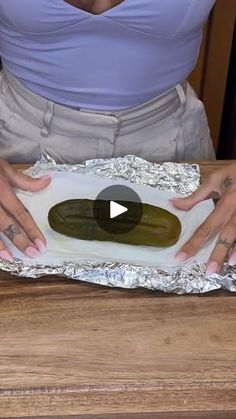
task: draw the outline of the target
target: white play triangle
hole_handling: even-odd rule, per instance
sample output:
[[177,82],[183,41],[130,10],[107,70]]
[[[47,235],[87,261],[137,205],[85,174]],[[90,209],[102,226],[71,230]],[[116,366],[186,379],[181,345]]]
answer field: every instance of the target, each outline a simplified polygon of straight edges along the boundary
[[110,218],[112,219],[128,211],[129,210],[125,207],[121,205],[114,201],[110,201]]

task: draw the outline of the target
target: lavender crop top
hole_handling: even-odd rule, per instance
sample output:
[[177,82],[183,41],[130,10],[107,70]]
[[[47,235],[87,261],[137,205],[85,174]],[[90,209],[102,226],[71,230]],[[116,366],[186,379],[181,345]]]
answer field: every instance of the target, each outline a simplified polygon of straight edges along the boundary
[[17,78],[30,90],[53,101],[72,107],[80,107],[97,110],[118,110],[135,106],[155,97],[187,78],[195,65],[201,40],[202,26],[216,0],[127,0],[100,15],[93,15],[85,11],[78,9],[62,0],[0,0],[0,54],[4,67]]

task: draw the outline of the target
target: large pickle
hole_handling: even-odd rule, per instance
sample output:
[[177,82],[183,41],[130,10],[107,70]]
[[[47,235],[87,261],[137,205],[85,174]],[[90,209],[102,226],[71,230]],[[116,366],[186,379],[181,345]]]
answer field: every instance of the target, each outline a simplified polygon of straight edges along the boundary
[[[143,212],[140,223],[127,233],[117,234],[110,233],[101,228],[94,217],[94,201],[86,199],[74,199],[61,202],[57,204],[49,210],[48,218],[49,224],[53,230],[67,236],[84,240],[90,240],[107,241],[134,245],[138,245],[160,247],[169,247],[177,242],[181,232],[181,224],[179,220],[175,215],[164,209],[147,204],[142,205]],[[122,206],[131,205],[122,200]],[[116,222],[121,222],[118,216]],[[101,218],[106,216],[101,213]],[[126,218],[126,223],[130,221]],[[103,222],[106,223],[105,217]],[[107,219],[107,222],[111,221]]]

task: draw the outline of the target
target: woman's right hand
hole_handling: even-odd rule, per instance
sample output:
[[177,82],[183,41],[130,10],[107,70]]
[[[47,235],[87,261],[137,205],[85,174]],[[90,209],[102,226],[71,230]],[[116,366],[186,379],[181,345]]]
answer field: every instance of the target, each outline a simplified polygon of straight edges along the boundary
[[[31,258],[36,258],[46,251],[46,242],[44,237],[29,212],[15,194],[13,188],[18,188],[26,191],[37,192],[47,187],[52,179],[47,175],[40,178],[34,179],[22,173],[14,168],[5,160],[0,160],[0,230],[22,253]],[[1,239],[0,241],[0,258],[11,261],[13,260],[12,255]]]

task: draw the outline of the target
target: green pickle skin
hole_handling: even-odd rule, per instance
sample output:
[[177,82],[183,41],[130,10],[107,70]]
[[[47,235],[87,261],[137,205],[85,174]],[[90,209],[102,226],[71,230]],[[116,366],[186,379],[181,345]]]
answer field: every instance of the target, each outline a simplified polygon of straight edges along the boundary
[[[58,233],[71,237],[83,240],[89,240],[106,241],[133,245],[137,245],[157,247],[168,247],[173,245],[178,241],[181,231],[181,224],[179,220],[175,215],[164,209],[147,204],[143,204],[143,214],[140,223],[128,233],[114,234],[107,232],[100,227],[94,218],[93,210],[95,201],[86,199],[74,199],[61,202],[52,207],[49,211],[48,216],[48,221],[51,228]],[[125,202],[122,203],[126,206]]]

